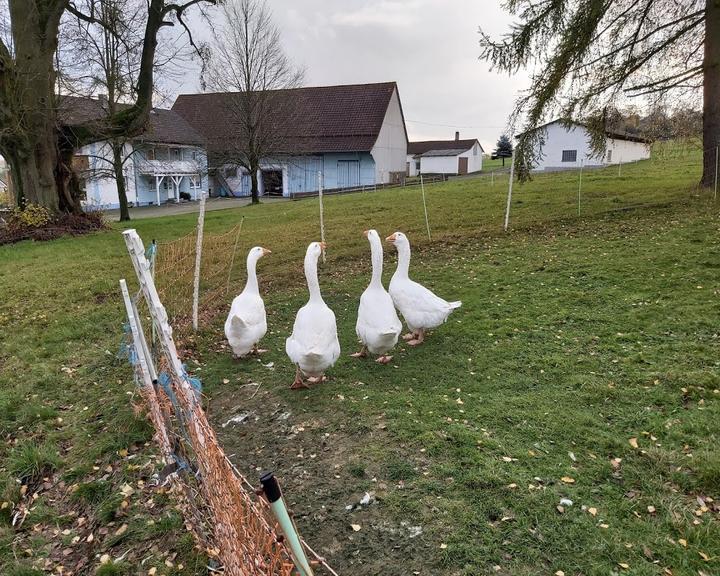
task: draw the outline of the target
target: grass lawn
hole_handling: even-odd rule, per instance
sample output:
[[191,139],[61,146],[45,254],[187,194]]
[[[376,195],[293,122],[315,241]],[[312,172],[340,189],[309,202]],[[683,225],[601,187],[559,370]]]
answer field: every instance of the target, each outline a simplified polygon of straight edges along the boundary
[[[510,234],[501,233],[506,180],[468,179],[427,187],[432,240],[428,242],[418,188],[327,198],[325,212],[329,250],[320,281],[327,302],[336,312],[343,354],[327,383],[297,394],[287,389],[294,375],[283,350],[296,310],[306,300],[301,254],[317,232],[316,199],[208,213],[207,232],[226,231],[246,215],[240,251],[258,243],[274,250],[259,266],[271,330],[262,345],[271,349],[260,361],[232,362],[224,342],[221,317],[201,332],[189,348],[188,365],[204,382],[209,413],[231,458],[251,480],[268,467],[278,474],[303,536],[342,574],[375,575],[577,574],[720,574],[720,485],[718,339],[719,212],[706,191],[698,195],[699,155],[688,154],[584,174],[578,219],[578,173],[543,175],[515,190]],[[117,279],[134,279],[117,226],[104,234],[0,247],[0,404],[2,507],[0,522],[0,573],[18,576],[63,569],[83,574],[206,574],[206,560],[194,547],[169,496],[149,485],[159,465],[127,364],[116,357],[124,320]],[[416,247],[410,273],[448,299],[463,299],[463,307],[419,349],[399,349],[388,367],[353,359],[356,303],[369,277],[369,249],[361,230],[371,226],[386,235],[398,228],[407,232]],[[193,214],[134,223],[145,241],[174,239],[193,230]],[[252,413],[244,424],[223,426],[234,414]],[[387,252],[385,279],[393,272],[395,255]],[[240,261],[235,272],[237,291],[244,280]],[[369,507],[357,504],[367,491],[373,498]]]

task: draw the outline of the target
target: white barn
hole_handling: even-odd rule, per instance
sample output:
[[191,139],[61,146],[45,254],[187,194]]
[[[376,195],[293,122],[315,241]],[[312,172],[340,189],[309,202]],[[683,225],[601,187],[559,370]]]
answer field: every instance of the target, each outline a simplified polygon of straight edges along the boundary
[[600,167],[608,165],[633,162],[650,158],[650,141],[640,137],[607,131],[605,151],[599,154],[592,150],[589,131],[582,125],[577,123],[570,126],[563,125],[558,119],[541,127],[545,130],[543,135],[544,141],[541,152],[541,159],[532,169],[537,170],[556,170],[586,167]]
[[454,140],[422,141],[408,143],[408,152],[406,162],[406,175],[412,177],[422,174],[462,175],[482,171],[482,160],[484,150],[477,139],[467,139],[461,140],[457,131]]

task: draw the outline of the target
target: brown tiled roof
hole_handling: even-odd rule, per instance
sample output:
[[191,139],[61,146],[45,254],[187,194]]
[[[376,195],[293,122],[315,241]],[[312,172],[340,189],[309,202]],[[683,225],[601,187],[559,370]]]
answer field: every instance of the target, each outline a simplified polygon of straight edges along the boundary
[[[133,139],[137,141],[166,144],[195,145],[202,146],[205,141],[202,135],[186,122],[184,118],[171,110],[155,108],[150,113],[146,130],[143,134]],[[61,123],[69,127],[78,126],[99,121],[107,116],[107,104],[101,100],[90,98],[63,95],[58,97],[58,115]],[[118,108],[123,108],[129,105],[119,104]]]
[[457,140],[454,139],[450,140],[440,140],[428,141],[408,142],[408,154],[417,155],[425,154],[426,152],[438,150],[452,150],[462,148],[462,151],[468,151],[477,141],[477,139],[467,139]]
[[[280,153],[304,154],[340,152],[363,152],[371,150],[377,139],[391,98],[397,87],[395,82],[384,83],[301,88],[275,91],[271,93],[276,110],[273,120],[278,128]],[[181,94],[171,109],[183,117],[207,139],[211,160],[242,145],[242,128],[235,112],[237,99],[242,96],[238,93]]]

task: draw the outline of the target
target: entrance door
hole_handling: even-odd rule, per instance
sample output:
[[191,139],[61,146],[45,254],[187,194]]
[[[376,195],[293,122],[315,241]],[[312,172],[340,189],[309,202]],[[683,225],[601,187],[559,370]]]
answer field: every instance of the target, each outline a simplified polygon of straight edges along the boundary
[[338,170],[337,184],[338,188],[348,188],[359,187],[360,181],[359,161],[355,160],[351,161],[346,161],[342,160],[337,162],[337,172]]
[[283,174],[281,170],[264,170],[262,171],[264,190],[264,194],[270,196],[283,196]]
[[458,173],[459,175],[463,175],[468,173],[468,158],[464,157],[460,157],[459,159],[458,157]]

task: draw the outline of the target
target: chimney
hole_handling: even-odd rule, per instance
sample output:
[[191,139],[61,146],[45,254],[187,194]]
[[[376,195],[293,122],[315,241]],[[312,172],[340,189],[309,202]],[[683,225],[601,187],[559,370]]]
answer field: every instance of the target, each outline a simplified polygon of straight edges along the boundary
[[455,141],[459,141],[459,137],[460,135],[459,131],[456,131],[455,134]]

